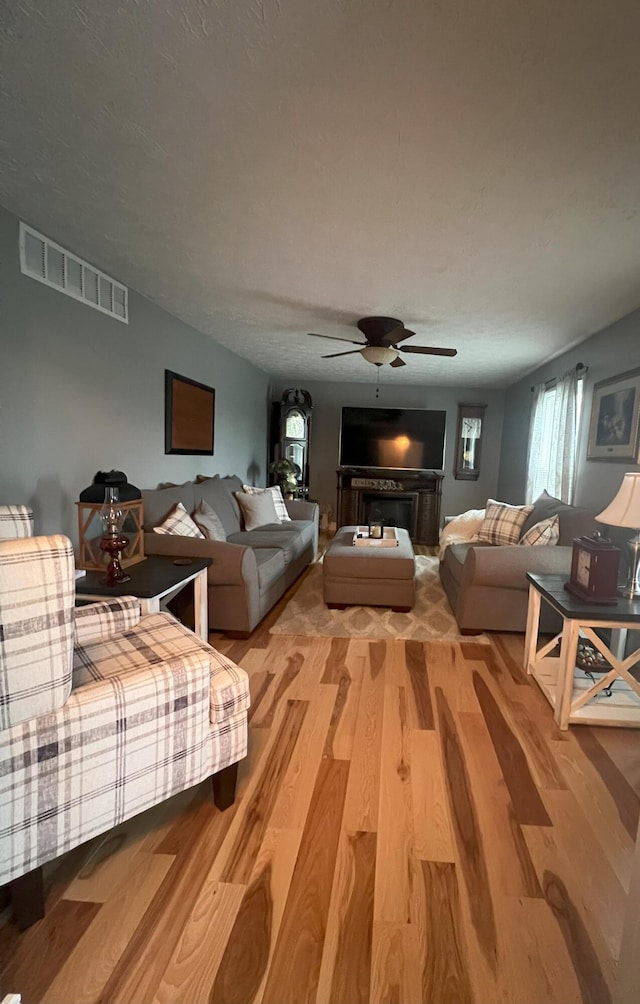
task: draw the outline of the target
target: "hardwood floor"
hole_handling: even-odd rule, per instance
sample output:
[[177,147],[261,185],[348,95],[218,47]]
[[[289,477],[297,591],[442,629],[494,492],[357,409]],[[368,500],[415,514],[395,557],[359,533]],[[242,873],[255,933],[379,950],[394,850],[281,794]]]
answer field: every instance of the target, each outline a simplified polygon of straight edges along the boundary
[[63,859],[50,874],[46,917],[21,936],[11,923],[0,929],[3,992],[21,992],[23,1002],[179,1002],[185,1004],[416,1002],[606,1003],[611,1000],[639,809],[640,745],[636,731],[577,727],[560,734],[542,693],[520,670],[523,636],[493,635],[488,646],[471,640],[457,644],[269,636],[267,622],[247,641],[211,640],[251,673],[250,754],[241,766],[237,802],[223,814],[214,808],[207,783],[147,812]]

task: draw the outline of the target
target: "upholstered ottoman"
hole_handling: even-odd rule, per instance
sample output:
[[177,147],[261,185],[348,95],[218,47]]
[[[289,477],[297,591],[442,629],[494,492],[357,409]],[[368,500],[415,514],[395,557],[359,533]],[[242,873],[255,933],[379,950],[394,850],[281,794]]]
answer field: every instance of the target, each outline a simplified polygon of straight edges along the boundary
[[328,547],[323,560],[323,599],[328,606],[342,608],[352,605],[388,606],[404,613],[413,607],[415,600],[415,557],[410,537],[405,529],[397,528],[399,544],[393,547],[367,546],[355,546],[352,541],[356,526],[347,526],[339,529]]

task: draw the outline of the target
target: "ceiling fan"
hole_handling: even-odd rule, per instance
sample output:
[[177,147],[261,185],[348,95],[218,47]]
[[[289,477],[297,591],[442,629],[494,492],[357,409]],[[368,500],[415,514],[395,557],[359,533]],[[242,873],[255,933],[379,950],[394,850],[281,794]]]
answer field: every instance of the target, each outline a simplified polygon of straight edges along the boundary
[[351,354],[360,353],[367,362],[379,367],[388,363],[394,368],[406,365],[405,361],[401,358],[400,353],[447,356],[454,357],[457,353],[457,349],[420,346],[404,346],[397,344],[413,336],[416,333],[406,328],[401,320],[389,317],[373,316],[360,319],[357,323],[358,328],[365,338],[365,342],[334,336],[309,333],[310,337],[318,337],[346,342],[359,346],[355,349],[331,354],[321,357],[327,359]]

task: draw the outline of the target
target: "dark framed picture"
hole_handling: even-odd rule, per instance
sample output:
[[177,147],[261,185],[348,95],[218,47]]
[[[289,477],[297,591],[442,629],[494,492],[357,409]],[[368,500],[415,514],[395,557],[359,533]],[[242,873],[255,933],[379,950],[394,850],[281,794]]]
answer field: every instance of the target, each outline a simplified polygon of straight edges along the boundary
[[202,455],[213,455],[214,451],[215,390],[201,383],[165,369],[165,454]]
[[630,461],[637,464],[640,403],[640,368],[594,384],[587,459]]

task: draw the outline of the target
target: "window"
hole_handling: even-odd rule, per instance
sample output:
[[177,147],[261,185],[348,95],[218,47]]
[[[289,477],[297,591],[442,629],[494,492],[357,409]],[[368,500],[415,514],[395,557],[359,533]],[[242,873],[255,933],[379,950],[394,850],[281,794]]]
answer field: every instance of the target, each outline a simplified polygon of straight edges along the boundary
[[527,464],[527,481],[526,502],[532,502],[546,489],[549,494],[571,503],[573,499],[575,480],[576,450],[583,394],[585,368],[581,367],[565,374],[562,378],[540,385],[534,389]]

